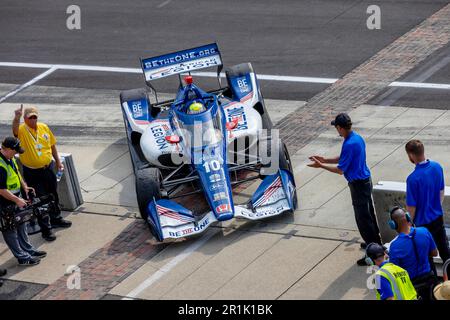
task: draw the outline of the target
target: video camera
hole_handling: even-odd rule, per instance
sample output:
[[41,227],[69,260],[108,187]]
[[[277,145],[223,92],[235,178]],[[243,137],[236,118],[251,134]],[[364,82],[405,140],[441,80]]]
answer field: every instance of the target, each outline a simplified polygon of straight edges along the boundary
[[0,226],[2,231],[7,230],[13,230],[17,228],[17,226],[29,221],[35,217],[43,216],[48,215],[48,212],[52,209],[55,204],[53,195],[47,195],[40,197],[34,197],[30,196],[29,200],[29,204],[23,208],[19,208],[15,205],[11,205],[4,208],[3,209],[0,215]]

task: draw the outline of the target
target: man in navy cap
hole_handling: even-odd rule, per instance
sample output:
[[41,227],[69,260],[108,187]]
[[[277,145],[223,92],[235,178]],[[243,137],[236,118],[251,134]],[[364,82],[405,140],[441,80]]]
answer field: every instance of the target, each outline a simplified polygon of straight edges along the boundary
[[[23,179],[19,171],[15,156],[17,153],[22,154],[24,151],[20,144],[20,140],[14,137],[6,137],[1,144],[0,155],[0,212],[3,212],[6,207],[13,205],[19,208],[27,207],[27,203],[22,196],[28,197],[29,193],[34,193],[34,189],[28,186]],[[39,264],[41,258],[45,257],[47,253],[44,251],[38,251],[30,242],[27,233],[26,226],[24,223],[14,228],[3,228],[1,231],[6,244],[18,261],[19,265],[24,266],[31,266]]]
[[376,272],[375,282],[377,291],[376,292],[377,300],[417,300],[417,293],[410,279],[408,272],[404,269],[396,265],[389,261],[389,257],[386,253],[384,247],[377,243],[371,243],[367,245],[366,252],[366,256],[367,264],[371,265],[375,265],[380,268]]
[[[315,155],[309,158],[313,163],[309,164],[308,167],[318,168],[322,168],[333,173],[344,175],[348,183],[350,190],[355,217],[358,229],[365,243],[360,245],[364,249],[370,243],[376,243],[381,244],[381,240],[372,199],[372,188],[371,174],[366,162],[366,156],[365,143],[362,137],[357,133],[352,130],[352,121],[348,114],[344,113],[339,113],[331,123],[336,129],[339,134],[344,140],[340,155],[333,158],[327,158]],[[361,258],[356,263],[361,266],[366,265],[366,258]],[[337,164],[337,166],[329,165],[327,164]]]

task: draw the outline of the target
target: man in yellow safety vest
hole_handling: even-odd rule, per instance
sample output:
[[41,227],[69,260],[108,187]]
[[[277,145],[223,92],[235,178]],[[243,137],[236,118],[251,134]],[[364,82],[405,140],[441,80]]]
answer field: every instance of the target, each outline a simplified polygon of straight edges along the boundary
[[383,246],[377,243],[370,243],[366,249],[366,263],[369,265],[375,265],[379,267],[379,269],[376,273],[376,287],[377,291],[376,295],[378,300],[417,300],[417,294],[415,289],[406,270],[389,262],[388,257]]
[[[27,195],[32,191],[34,194],[34,189],[27,186],[21,176],[16,162],[14,156],[18,153],[23,153],[24,151],[20,144],[19,138],[11,137],[6,137],[2,143],[0,153],[0,213],[3,213],[4,208],[11,205],[15,205],[20,208],[26,207],[27,203],[22,197],[22,192]],[[24,266],[30,266],[38,264],[41,258],[46,257],[46,252],[36,250],[31,244],[28,237],[25,223],[24,223],[11,230],[6,228],[2,229],[2,234],[5,242],[13,254],[18,260],[19,265]]]

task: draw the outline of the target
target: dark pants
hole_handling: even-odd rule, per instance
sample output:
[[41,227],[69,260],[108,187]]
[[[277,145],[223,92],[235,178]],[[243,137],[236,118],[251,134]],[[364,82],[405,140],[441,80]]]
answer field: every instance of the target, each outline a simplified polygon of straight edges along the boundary
[[23,170],[24,178],[28,185],[36,190],[36,195],[39,197],[50,194],[54,195],[55,203],[54,209],[50,211],[48,216],[38,217],[38,222],[41,229],[42,233],[48,233],[51,228],[51,223],[57,221],[62,218],[61,213],[59,206],[59,198],[57,192],[57,183],[56,176],[53,170],[55,163],[53,160],[49,167],[40,169],[33,169],[23,166]]
[[415,278],[411,280],[417,292],[418,296],[420,296],[422,300],[434,300],[433,295],[433,290],[435,286],[437,283],[437,278],[433,271],[428,274],[424,275]]
[[357,226],[362,238],[366,244],[373,243],[371,242],[382,244],[381,241],[380,235],[372,199],[372,184],[371,177],[363,180],[354,180],[347,185],[349,185]]
[[443,215],[435,220],[428,224],[421,226],[428,229],[432,236],[436,244],[440,256],[444,262],[450,258],[450,252],[448,243],[448,239],[446,235],[444,224]]

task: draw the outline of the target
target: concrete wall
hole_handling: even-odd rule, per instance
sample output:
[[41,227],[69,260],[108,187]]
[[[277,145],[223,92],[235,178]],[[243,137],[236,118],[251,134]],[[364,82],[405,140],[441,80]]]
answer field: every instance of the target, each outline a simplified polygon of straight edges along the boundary
[[[396,236],[396,232],[388,227],[389,214],[389,209],[396,205],[406,206],[406,183],[402,182],[384,181],[380,181],[373,187],[373,196],[378,222],[383,243],[389,242]],[[444,204],[443,205],[445,215],[444,220],[446,224],[446,227],[450,228],[450,187],[446,187],[445,192]]]

